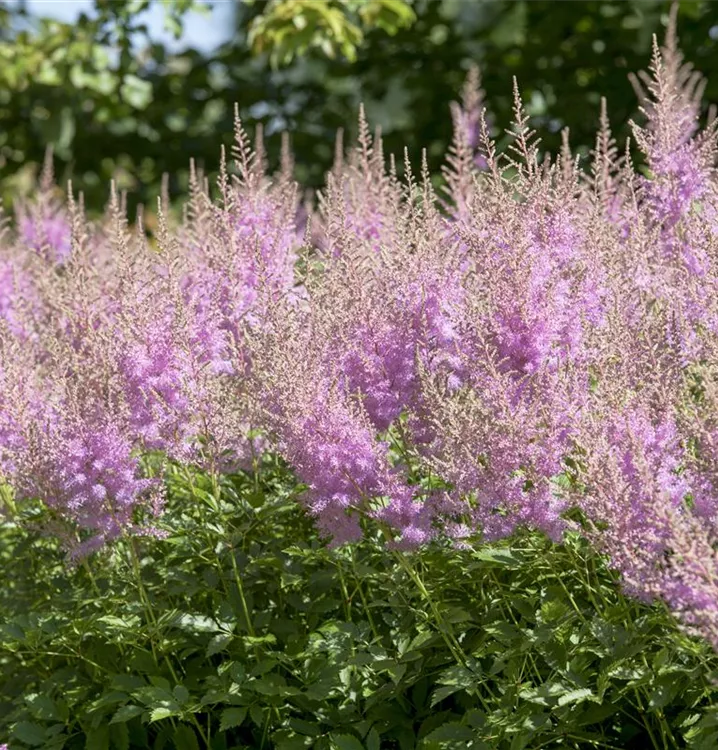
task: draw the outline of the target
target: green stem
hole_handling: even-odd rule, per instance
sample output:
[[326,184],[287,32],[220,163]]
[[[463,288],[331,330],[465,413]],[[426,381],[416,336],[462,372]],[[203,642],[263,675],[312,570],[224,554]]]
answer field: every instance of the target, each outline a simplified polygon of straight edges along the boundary
[[642,702],[640,693],[638,689],[634,689],[641,719],[651,739],[652,745],[657,750],[665,750],[666,746],[665,743],[659,744],[657,739],[651,727],[651,722],[649,720]]
[[351,601],[344,576],[340,558],[334,561],[334,563],[338,571],[341,591],[342,591],[343,607],[346,621],[351,623]]
[[[503,587],[498,578],[494,570],[490,570],[490,574],[502,595],[500,606],[506,617],[506,611],[516,627],[520,629],[520,625],[510,605],[505,607],[505,601],[503,595]],[[533,655],[529,652],[527,655],[530,661],[538,683],[542,683],[543,679],[541,675]]]
[[620,747],[601,740],[589,739],[569,734],[565,736],[569,738],[583,743],[587,742],[597,747],[604,748],[608,750],[623,750],[625,749]]
[[[238,568],[236,560],[235,548],[230,539],[227,539],[233,572],[234,579],[240,599],[243,614],[247,631],[250,637],[254,637],[255,633],[253,627],[240,574]],[[218,509],[220,506],[220,494],[221,492],[217,474],[212,471],[211,478],[213,495]]]
[[375,639],[379,642],[381,638],[377,629],[361,584],[361,582],[356,565],[356,552],[355,547],[352,547],[351,554],[352,571],[353,571],[356,582],[356,587],[359,595],[373,634]]
[[[435,620],[435,624],[451,653],[458,665],[470,671],[469,661],[450,624],[445,621],[441,613],[421,578],[406,559],[403,553],[397,550],[393,550],[393,554],[412,581],[429,606]],[[481,692],[477,690],[476,694],[486,713],[490,710]],[[495,698],[487,683],[483,687]]]
[[597,613],[605,617],[605,611],[599,604],[599,602],[595,599],[593,589],[587,569],[585,578],[582,574],[582,567],[581,562],[569,543],[563,546],[567,550],[570,556],[578,576],[587,593],[588,597]]
[[554,575],[560,586],[563,590],[578,616],[583,623],[586,623],[587,621],[583,613],[578,606],[573,596],[563,581],[563,577],[560,571],[554,571]]
[[230,554],[234,577],[241,603],[246,625],[247,631],[252,638],[255,635],[246,601],[243,585],[241,579],[237,565],[235,552],[234,548],[230,548]]
[[435,619],[435,624],[457,662],[461,666],[468,668],[468,660],[461,647],[455,637],[451,628],[445,621],[434,601],[421,579],[413,568],[408,562],[400,551],[393,550],[393,554],[399,563],[413,582],[429,606],[432,613]]
[[[202,525],[204,537],[212,556],[218,575],[220,583],[227,597],[229,597],[229,589],[224,577],[224,571],[221,560],[206,525]],[[185,477],[189,485],[193,500],[197,503],[196,488],[194,478],[186,466],[183,466]],[[219,509],[219,495],[215,493],[215,501]],[[218,492],[218,487],[213,482],[213,491]]]
[[93,590],[98,599],[101,599],[102,597],[101,593],[97,584],[96,579],[86,559],[82,557],[82,564],[87,574],[91,584]]
[[264,726],[261,740],[260,749],[261,750],[265,747],[265,744],[269,728],[270,721],[271,711],[267,711],[267,714]]
[[[659,708],[656,712],[658,719],[662,737],[665,747],[669,746],[669,740],[673,747],[678,748],[679,746],[661,709]],[[642,654],[642,659],[646,668],[650,669],[645,653]],[[649,697],[647,689],[646,690],[646,697],[648,700]]]
[[[150,600],[142,580],[139,559],[133,538],[128,535],[127,538],[132,565],[141,599],[145,608],[146,615],[153,628],[152,635],[150,642],[155,663],[158,665],[155,638],[158,633],[158,622],[156,617]],[[178,676],[167,654],[163,652],[162,656],[175,684],[181,684]],[[207,748],[210,749],[210,743],[195,715],[191,714],[191,719],[204,743]]]
[[133,538],[128,534],[126,539],[130,555],[131,566],[141,602],[145,612],[145,616],[148,622],[152,627],[150,640],[150,644],[155,664],[158,664],[157,655],[155,645],[154,632],[157,624],[151,604],[143,583],[141,573],[139,561]]

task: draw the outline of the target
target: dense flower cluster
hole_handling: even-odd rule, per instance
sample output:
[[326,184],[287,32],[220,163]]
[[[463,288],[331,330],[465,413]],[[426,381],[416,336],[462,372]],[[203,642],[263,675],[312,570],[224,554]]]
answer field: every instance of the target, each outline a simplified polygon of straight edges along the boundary
[[161,204],[155,245],[149,245],[140,218],[131,232],[120,197],[114,193],[104,220],[93,226],[72,195],[60,206],[47,176],[36,202],[18,209],[14,230],[0,236],[0,472],[19,497],[38,497],[77,534],[81,551],[143,526],[142,510],[160,511],[159,486],[141,473],[143,451],[160,451],[173,460],[203,463],[214,472],[256,468],[260,450],[278,451],[306,487],[302,501],[334,544],[360,539],[366,519],[381,523],[397,545],[412,547],[440,537],[462,544],[508,536],[521,526],[540,530],[559,542],[567,527],[581,528],[610,559],[632,595],[663,598],[685,622],[718,645],[718,198],[716,124],[699,127],[701,80],[680,58],[673,26],[662,49],[656,44],[649,73],[636,80],[645,121],[633,129],[648,176],[638,176],[629,152],[621,158],[603,102],[595,149],[585,169],[572,157],[567,135],[559,156],[542,155],[516,88],[511,144],[500,154],[489,132],[477,72],[471,72],[461,103],[454,106],[455,137],[443,171],[444,193],[437,197],[425,165],[417,179],[407,157],[402,178],[361,115],[358,144],[347,155],[339,138],[336,161],[315,208],[302,204],[286,150],[279,175],[267,176],[261,140],[252,150],[238,121],[232,166],[222,160],[216,200],[201,174],[192,169],[190,198],[179,221]]

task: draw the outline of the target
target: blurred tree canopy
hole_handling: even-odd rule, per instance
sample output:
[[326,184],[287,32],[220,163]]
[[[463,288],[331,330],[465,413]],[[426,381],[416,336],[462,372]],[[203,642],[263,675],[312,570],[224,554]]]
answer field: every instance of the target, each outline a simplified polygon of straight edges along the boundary
[[[557,149],[562,127],[570,126],[572,147],[587,151],[593,143],[601,95],[607,96],[610,117],[616,129],[636,113],[636,99],[626,74],[647,67],[652,33],[662,34],[670,4],[664,0],[586,0],[578,3],[535,0],[244,0],[235,4],[232,40],[207,53],[191,47],[175,53],[151,38],[140,16],[152,0],[94,0],[93,7],[71,24],[31,15],[23,2],[0,2],[0,190],[5,201],[28,190],[49,143],[54,146],[59,180],[72,176],[93,210],[103,207],[111,176],[129,193],[130,203],[154,201],[164,172],[170,173],[173,193],[184,188],[190,156],[212,173],[216,167],[221,143],[231,141],[233,103],[237,101],[249,129],[261,122],[270,144],[277,131],[289,130],[297,164],[297,178],[310,185],[319,185],[332,160],[336,129],[354,130],[360,102],[364,102],[370,122],[383,130],[386,151],[401,155],[405,145],[416,162],[425,146],[432,166],[437,166],[451,137],[450,102],[457,97],[471,62],[478,62],[497,135],[510,121],[512,76],[517,76],[523,96],[546,148]],[[686,55],[708,78],[706,101],[718,102],[718,4],[707,0],[682,0],[679,9],[679,39]],[[164,0],[165,25],[179,39],[188,12],[212,4],[195,0]],[[270,158],[280,150],[269,147]]]

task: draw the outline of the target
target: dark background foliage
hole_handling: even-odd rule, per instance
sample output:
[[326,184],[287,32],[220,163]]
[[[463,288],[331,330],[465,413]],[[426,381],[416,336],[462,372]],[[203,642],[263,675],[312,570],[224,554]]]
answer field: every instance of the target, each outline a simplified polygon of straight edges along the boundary
[[[610,120],[626,134],[625,122],[636,113],[636,98],[626,75],[648,65],[652,33],[662,34],[670,4],[653,0],[558,2],[547,0],[413,0],[414,22],[389,30],[369,25],[352,62],[341,53],[331,60],[320,47],[303,50],[284,66],[272,66],[268,52],[256,53],[247,40],[252,21],[272,9],[266,2],[236,3],[233,39],[206,55],[193,48],[175,54],[147,37],[137,13],[149,0],[95,1],[95,9],[70,26],[31,16],[22,3],[0,2],[0,179],[5,200],[26,190],[48,144],[54,144],[60,179],[72,178],[86,193],[90,208],[102,208],[111,176],[130,192],[130,201],[154,201],[164,171],[172,175],[174,191],[181,189],[191,155],[210,171],[217,165],[220,142],[228,140],[235,100],[248,123],[262,122],[271,144],[269,157],[278,155],[277,130],[289,129],[297,159],[297,178],[317,187],[332,159],[335,132],[340,126],[352,130],[362,100],[373,125],[382,127],[386,150],[401,155],[405,145],[416,162],[426,146],[432,166],[436,166],[452,134],[448,103],[456,98],[470,62],[479,62],[496,131],[500,134],[510,121],[512,76],[516,76],[547,150],[559,147],[561,128],[570,126],[572,145],[586,151],[592,146],[601,95],[608,97]],[[679,7],[679,38],[688,58],[709,78],[705,101],[718,101],[718,3],[684,0]],[[178,33],[193,0],[170,0],[166,5],[169,25]],[[326,0],[342,8],[352,0]]]

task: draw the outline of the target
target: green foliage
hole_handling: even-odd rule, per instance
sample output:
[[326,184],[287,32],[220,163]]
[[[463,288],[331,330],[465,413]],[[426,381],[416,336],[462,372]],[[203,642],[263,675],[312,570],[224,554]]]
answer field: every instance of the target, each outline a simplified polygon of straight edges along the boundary
[[[152,139],[152,135],[140,122],[138,115],[153,103],[154,85],[147,75],[148,60],[136,52],[136,47],[148,42],[148,30],[140,15],[150,7],[150,0],[126,0],[122,2],[95,0],[91,13],[81,13],[76,23],[63,23],[50,18],[29,16],[22,5],[13,12],[0,6],[0,172],[14,172],[5,187],[12,192],[28,187],[37,149],[52,145],[57,156],[66,164],[72,161],[87,130],[101,128],[106,143],[115,135],[133,133],[142,140]],[[181,34],[183,20],[188,12],[206,9],[205,3],[195,0],[166,0],[162,5],[165,15],[165,26],[177,37]],[[112,160],[112,168],[103,174],[101,162],[91,170],[91,180],[109,176],[118,168],[116,153]],[[157,45],[150,45],[143,55],[164,57],[164,51]],[[18,117],[24,122],[24,134],[17,131]]]
[[161,524],[168,536],[127,539],[70,569],[53,541],[41,534],[42,511],[28,507],[0,527],[5,579],[0,595],[0,742],[8,738],[11,749],[88,750],[291,748],[346,750],[477,748],[511,750],[526,748],[714,748],[718,740],[717,658],[708,646],[679,632],[666,612],[624,599],[611,576],[576,535],[560,548],[530,534],[507,545],[457,551],[436,546],[414,555],[388,551],[378,530],[359,546],[328,551],[296,501],[299,488],[280,466],[265,466],[260,475],[223,477],[220,486],[205,475],[178,468],[168,481],[169,505]]
[[[270,0],[263,12],[252,21],[249,33],[249,43],[258,54],[267,51],[273,65],[287,65],[295,56],[305,54],[310,48],[318,48],[331,59],[340,54],[353,63],[356,59],[357,48],[364,40],[364,29],[378,28],[393,36],[401,27],[410,27],[416,17],[409,4],[404,0],[328,0],[321,2],[314,0]],[[244,0],[251,5],[254,0]]]

